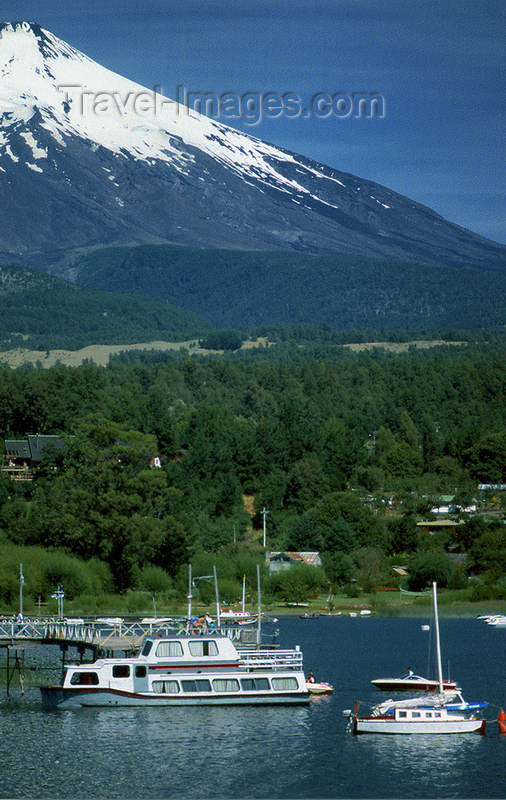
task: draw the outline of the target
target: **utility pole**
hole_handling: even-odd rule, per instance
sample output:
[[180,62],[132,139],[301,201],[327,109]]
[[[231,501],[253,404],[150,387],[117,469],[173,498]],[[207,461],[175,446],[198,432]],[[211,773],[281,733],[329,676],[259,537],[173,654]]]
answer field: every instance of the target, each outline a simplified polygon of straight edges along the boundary
[[65,596],[62,585],[58,585],[57,590],[54,594],[51,595],[51,598],[57,599],[58,605],[58,616],[59,620],[63,620],[63,600]]
[[266,517],[269,512],[264,507],[261,513],[263,517],[263,544],[264,550],[266,547]]

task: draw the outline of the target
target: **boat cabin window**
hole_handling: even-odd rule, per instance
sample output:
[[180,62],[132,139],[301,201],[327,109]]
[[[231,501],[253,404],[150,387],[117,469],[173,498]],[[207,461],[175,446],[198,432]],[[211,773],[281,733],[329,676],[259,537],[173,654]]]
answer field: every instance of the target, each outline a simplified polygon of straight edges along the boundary
[[239,681],[236,679],[214,679],[213,682],[213,690],[217,692],[234,692],[239,691]]
[[146,666],[142,665],[137,665],[135,668],[135,676],[139,678],[141,678],[146,677],[147,671]]
[[441,718],[441,714],[440,712],[436,712],[434,715],[435,717],[440,718]]
[[152,640],[148,640],[144,645],[143,650],[142,648],[141,654],[144,656],[148,656],[152,648],[153,644]]
[[406,718],[407,716],[407,712],[405,711],[399,711],[399,715],[398,713],[399,718]]
[[198,679],[194,680],[182,680],[182,688],[184,692],[198,692],[211,691],[210,681],[205,679]]
[[421,713],[419,712],[415,712],[415,710],[412,714],[412,717],[415,718],[419,718],[421,717]]
[[246,679],[241,679],[242,689],[246,691],[263,690],[270,690],[269,682],[267,678],[248,678]]
[[128,678],[130,675],[130,665],[113,665],[112,672],[113,677],[118,678]]
[[218,649],[217,645],[215,641],[204,640],[202,641],[193,641],[189,642],[189,649],[192,656],[213,656],[218,654]]
[[181,642],[177,641],[163,641],[158,644],[156,655],[158,658],[163,657],[181,657],[183,654],[183,650]]
[[161,681],[157,680],[152,682],[152,691],[155,693],[164,693],[175,694],[179,692],[180,690],[178,682],[174,680],[169,680]]
[[290,677],[282,678],[274,677],[272,680],[272,685],[273,689],[278,690],[292,690],[298,688],[298,683],[296,677]]
[[74,672],[71,677],[70,682],[73,685],[99,685],[99,680],[97,672]]

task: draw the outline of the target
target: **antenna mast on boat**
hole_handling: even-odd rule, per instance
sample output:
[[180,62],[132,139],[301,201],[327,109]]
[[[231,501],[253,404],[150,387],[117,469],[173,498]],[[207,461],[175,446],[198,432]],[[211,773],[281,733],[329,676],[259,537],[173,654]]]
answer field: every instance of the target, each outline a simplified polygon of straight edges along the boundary
[[256,647],[258,651],[260,649],[261,641],[261,594],[260,571],[260,566],[261,565],[257,564],[257,609],[258,613],[257,622],[257,638]]
[[440,646],[439,623],[438,618],[437,595],[437,585],[434,581],[432,585],[433,593],[433,600],[434,618],[436,643],[437,672],[439,687],[439,693],[443,695],[443,681],[442,674],[441,651]]
[[187,598],[188,602],[187,615],[187,633],[189,630],[189,626],[191,617],[192,607],[192,566],[190,563],[189,566],[188,593]]
[[218,584],[216,566],[213,566],[213,571],[215,591],[216,609],[217,626],[219,627],[221,622],[220,611],[220,604],[219,597]]

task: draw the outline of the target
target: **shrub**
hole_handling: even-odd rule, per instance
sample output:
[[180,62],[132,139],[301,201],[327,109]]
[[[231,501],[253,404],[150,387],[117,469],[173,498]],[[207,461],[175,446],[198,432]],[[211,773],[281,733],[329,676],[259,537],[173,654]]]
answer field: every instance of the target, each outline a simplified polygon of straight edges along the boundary
[[434,550],[417,553],[412,559],[409,565],[409,579],[408,581],[409,589],[413,591],[420,591],[425,589],[435,580],[440,588],[447,586],[453,572],[453,565],[451,560],[448,555],[444,551]]
[[159,592],[166,592],[171,588],[172,582],[170,577],[165,570],[155,565],[147,565],[142,570],[139,577],[139,587],[153,595]]

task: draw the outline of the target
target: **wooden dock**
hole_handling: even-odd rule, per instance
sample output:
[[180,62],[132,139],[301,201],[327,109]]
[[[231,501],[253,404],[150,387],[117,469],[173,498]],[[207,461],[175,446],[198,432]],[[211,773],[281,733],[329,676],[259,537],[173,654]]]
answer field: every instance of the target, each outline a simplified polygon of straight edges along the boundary
[[57,620],[50,618],[39,618],[29,619],[19,622],[12,618],[2,617],[0,621],[0,651],[6,651],[7,659],[7,693],[8,695],[15,674],[19,674],[19,684],[23,695],[24,688],[25,652],[46,645],[58,646],[62,655],[62,674],[64,671],[66,654],[70,647],[76,647],[82,662],[87,650],[91,651],[93,660],[102,655],[106,656],[123,651],[128,656],[138,650],[146,634],[153,632],[153,625],[149,623],[128,623],[120,622],[112,624],[100,623],[93,619],[87,621]]

